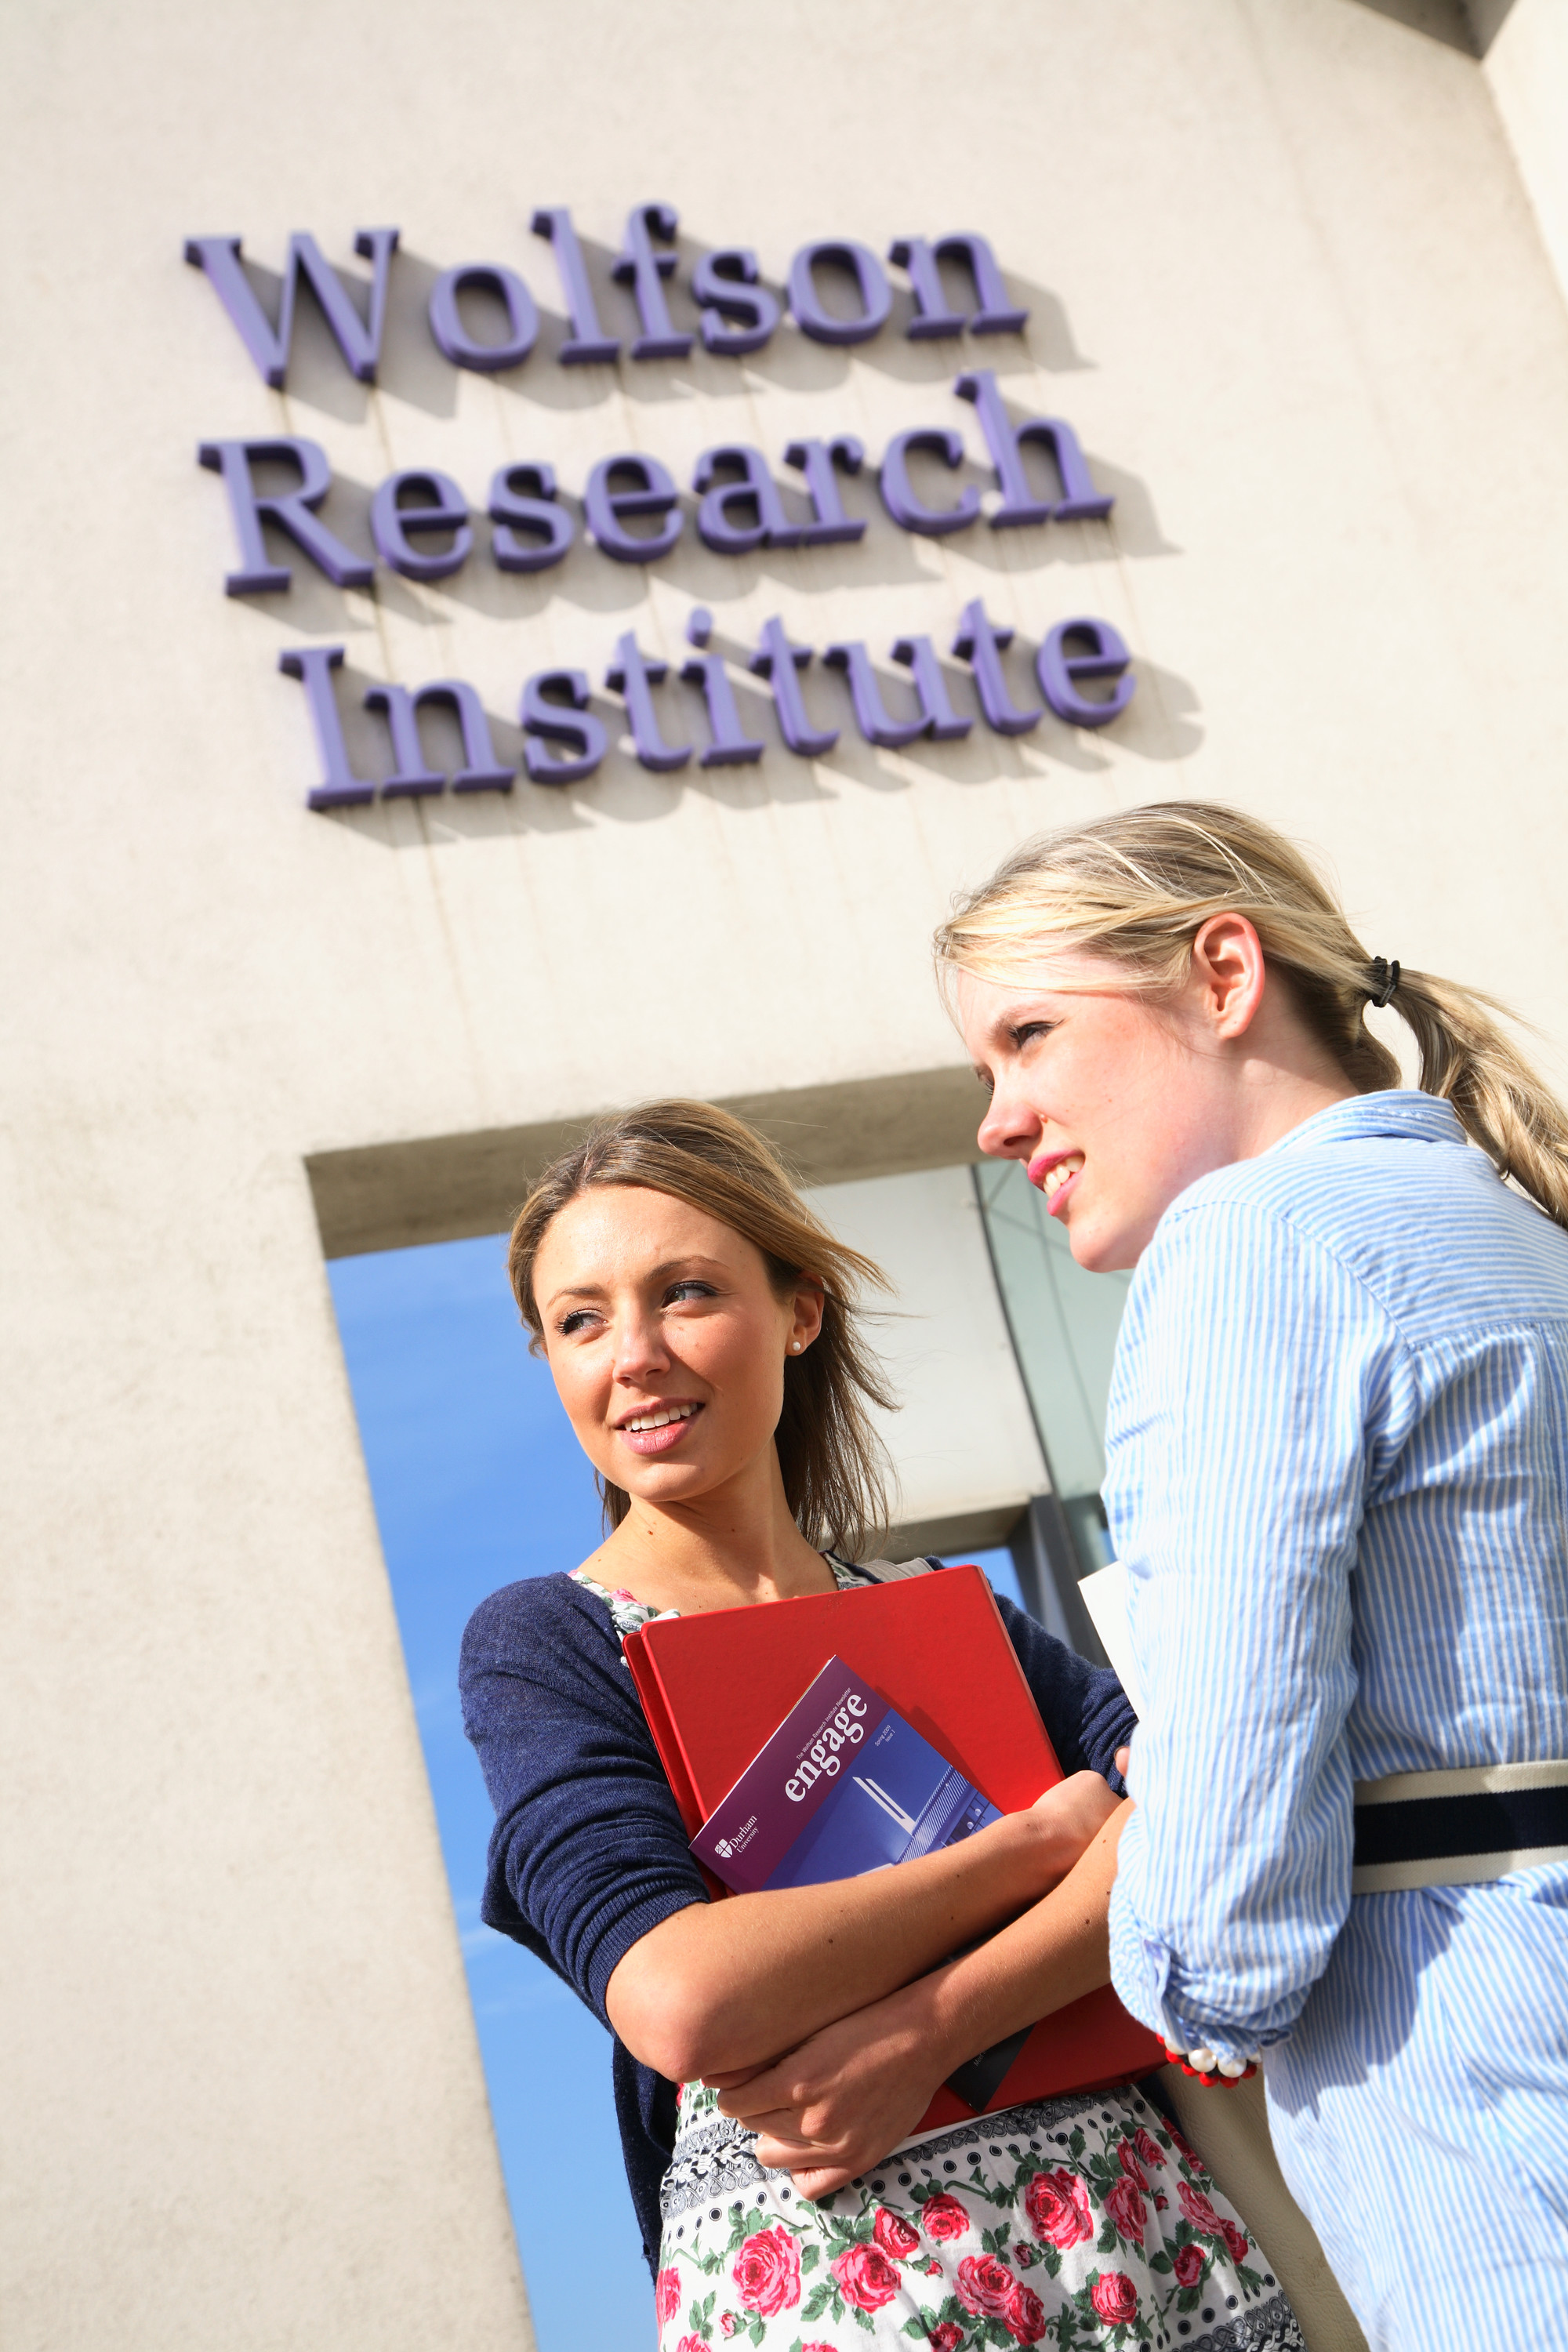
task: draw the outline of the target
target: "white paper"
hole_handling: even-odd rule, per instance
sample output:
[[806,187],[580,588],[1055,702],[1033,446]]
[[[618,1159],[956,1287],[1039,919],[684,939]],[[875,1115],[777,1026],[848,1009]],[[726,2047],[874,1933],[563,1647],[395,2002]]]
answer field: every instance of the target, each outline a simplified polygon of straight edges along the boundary
[[1129,1624],[1130,1583],[1124,1565],[1115,1562],[1080,1580],[1079,1589],[1110,1662],[1141,1718],[1144,1711],[1132,1657]]

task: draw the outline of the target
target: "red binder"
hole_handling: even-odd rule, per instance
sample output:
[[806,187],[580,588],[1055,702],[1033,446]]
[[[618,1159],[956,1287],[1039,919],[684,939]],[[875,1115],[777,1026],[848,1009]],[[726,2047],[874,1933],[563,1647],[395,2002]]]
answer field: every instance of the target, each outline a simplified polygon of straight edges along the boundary
[[[969,1567],[773,1604],[653,1621],[626,1638],[624,1650],[683,1820],[694,1835],[826,1662],[836,1655],[882,1694],[915,1728],[1004,1811],[1023,1810],[1063,1776],[984,1574]],[[1163,2064],[1164,2049],[1105,1986],[1038,2022],[983,2112],[1045,2096],[1105,2088]],[[920,2128],[963,2120],[973,2111],[945,2084],[938,2090]]]

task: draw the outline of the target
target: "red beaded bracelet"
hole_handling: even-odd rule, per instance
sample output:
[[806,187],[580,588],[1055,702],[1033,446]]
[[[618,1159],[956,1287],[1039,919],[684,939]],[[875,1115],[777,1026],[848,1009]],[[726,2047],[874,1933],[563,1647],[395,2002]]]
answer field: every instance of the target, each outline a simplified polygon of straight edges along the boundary
[[1186,2074],[1207,2086],[1229,2087],[1258,2074],[1257,2061],[1221,2060],[1213,2050],[1202,2047],[1186,2053],[1175,2049],[1167,2042],[1165,2046],[1168,2060]]

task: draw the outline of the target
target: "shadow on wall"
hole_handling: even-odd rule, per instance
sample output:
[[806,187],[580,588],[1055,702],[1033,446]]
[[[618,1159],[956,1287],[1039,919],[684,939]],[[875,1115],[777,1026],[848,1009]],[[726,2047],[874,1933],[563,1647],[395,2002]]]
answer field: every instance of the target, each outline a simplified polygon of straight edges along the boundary
[[1477,58],[1485,57],[1511,8],[1512,0],[1354,0],[1358,5]]

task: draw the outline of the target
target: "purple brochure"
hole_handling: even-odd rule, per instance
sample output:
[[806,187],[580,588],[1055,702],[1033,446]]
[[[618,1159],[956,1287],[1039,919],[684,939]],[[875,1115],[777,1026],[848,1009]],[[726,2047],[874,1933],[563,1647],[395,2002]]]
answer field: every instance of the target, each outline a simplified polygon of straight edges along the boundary
[[996,1809],[871,1687],[836,1657],[830,1660],[690,1843],[692,1851],[728,1885],[740,1892],[829,1882],[878,1870],[954,1843],[1001,1817]]

